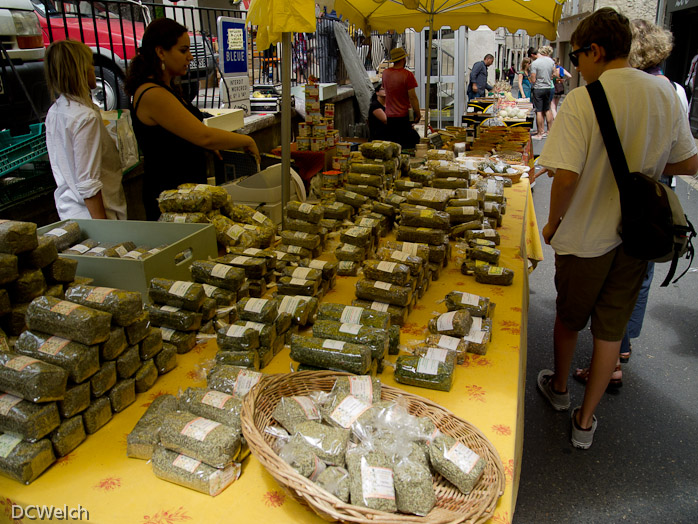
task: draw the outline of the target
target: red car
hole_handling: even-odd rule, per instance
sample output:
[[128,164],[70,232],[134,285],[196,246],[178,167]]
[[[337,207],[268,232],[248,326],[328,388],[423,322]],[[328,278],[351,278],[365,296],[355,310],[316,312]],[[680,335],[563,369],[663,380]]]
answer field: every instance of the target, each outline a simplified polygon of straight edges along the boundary
[[[123,89],[123,82],[128,61],[134,57],[143,35],[146,23],[139,21],[132,21],[110,11],[100,2],[90,2],[75,0],[56,3],[52,0],[32,0],[33,5],[41,26],[46,47],[53,41],[69,38],[82,41],[92,49],[95,55],[97,89],[93,91],[93,101],[102,108],[111,109],[128,107],[128,98]],[[206,78],[215,71],[215,58],[211,52],[211,48],[202,36],[190,34],[192,43],[191,50],[194,60],[190,65],[189,75],[182,78],[182,90],[189,100],[193,100],[198,94],[199,79]],[[118,3],[110,5],[117,6],[125,5],[124,9],[129,15],[139,13],[139,18],[144,18],[140,10],[146,7]],[[149,17],[149,13],[145,13],[145,18]]]

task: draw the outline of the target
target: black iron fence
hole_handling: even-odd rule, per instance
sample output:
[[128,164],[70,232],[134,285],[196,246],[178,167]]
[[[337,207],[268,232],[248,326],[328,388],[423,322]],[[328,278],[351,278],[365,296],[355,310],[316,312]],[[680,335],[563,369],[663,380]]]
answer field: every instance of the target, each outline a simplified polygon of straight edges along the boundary
[[[93,95],[94,102],[107,109],[128,107],[128,98],[123,88],[127,67],[137,51],[147,24],[155,18],[166,17],[176,20],[189,29],[193,59],[187,75],[181,79],[183,93],[199,107],[220,107],[218,84],[221,76],[218,64],[217,19],[222,16],[245,19],[246,12],[237,10],[160,4],[135,0],[32,0],[42,27],[45,46],[56,40],[68,38],[82,41],[94,51],[98,86]],[[292,85],[306,83],[310,77],[326,82],[347,83],[347,77],[334,35],[336,20],[319,17],[316,31],[312,33],[293,33],[292,38]],[[251,85],[281,83],[281,45],[273,45],[264,50],[256,49],[256,27],[248,26],[248,69]],[[350,26],[349,32],[368,70],[375,68],[376,56],[384,58],[389,49],[371,50],[372,42],[382,45],[381,37],[365,37],[357,28]]]

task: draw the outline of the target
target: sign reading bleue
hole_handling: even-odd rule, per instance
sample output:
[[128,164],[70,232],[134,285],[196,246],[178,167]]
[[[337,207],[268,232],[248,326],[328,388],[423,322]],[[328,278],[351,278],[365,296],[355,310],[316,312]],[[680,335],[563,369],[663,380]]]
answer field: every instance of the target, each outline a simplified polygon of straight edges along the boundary
[[247,57],[247,33],[245,21],[240,19],[228,17],[219,17],[217,21],[218,23],[218,36],[220,44],[220,52],[219,57],[221,61],[221,68],[224,75],[240,76],[247,75],[248,66]]

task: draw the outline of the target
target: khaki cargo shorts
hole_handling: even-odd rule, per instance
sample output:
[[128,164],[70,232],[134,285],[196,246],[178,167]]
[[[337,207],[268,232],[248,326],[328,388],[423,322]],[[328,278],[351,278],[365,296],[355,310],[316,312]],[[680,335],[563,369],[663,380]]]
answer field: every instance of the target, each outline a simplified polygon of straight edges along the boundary
[[606,341],[620,341],[623,337],[637,298],[647,267],[647,262],[627,256],[621,245],[603,256],[591,258],[582,258],[572,255],[555,255],[556,272],[555,281],[557,292],[556,308],[558,317],[564,326],[573,331],[582,331],[591,317],[591,330],[594,337]]

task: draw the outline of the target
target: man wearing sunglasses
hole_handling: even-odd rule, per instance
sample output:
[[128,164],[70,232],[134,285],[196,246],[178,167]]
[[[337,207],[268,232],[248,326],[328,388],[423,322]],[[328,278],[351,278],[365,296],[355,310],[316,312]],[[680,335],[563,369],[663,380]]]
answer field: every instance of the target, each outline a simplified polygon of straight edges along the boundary
[[[567,383],[579,331],[583,330],[590,319],[594,345],[589,377],[582,405],[571,412],[571,442],[576,448],[589,449],[598,423],[594,413],[615,368],[622,338],[645,273],[647,263],[630,257],[623,252],[619,231],[621,215],[618,190],[587,88],[578,88],[567,94],[538,162],[554,174],[548,221],[543,230],[543,239],[555,249],[556,317],[553,336],[554,370],[542,370],[538,376],[538,388],[555,410],[566,411],[571,406]],[[698,152],[678,97],[670,83],[630,67],[628,59],[632,37],[628,19],[611,8],[602,8],[580,22],[571,37],[570,60],[588,83],[599,80],[604,88],[627,161],[630,172],[641,172],[657,179],[662,175],[693,175],[698,169]],[[628,92],[628,86],[633,86],[632,97]]]

